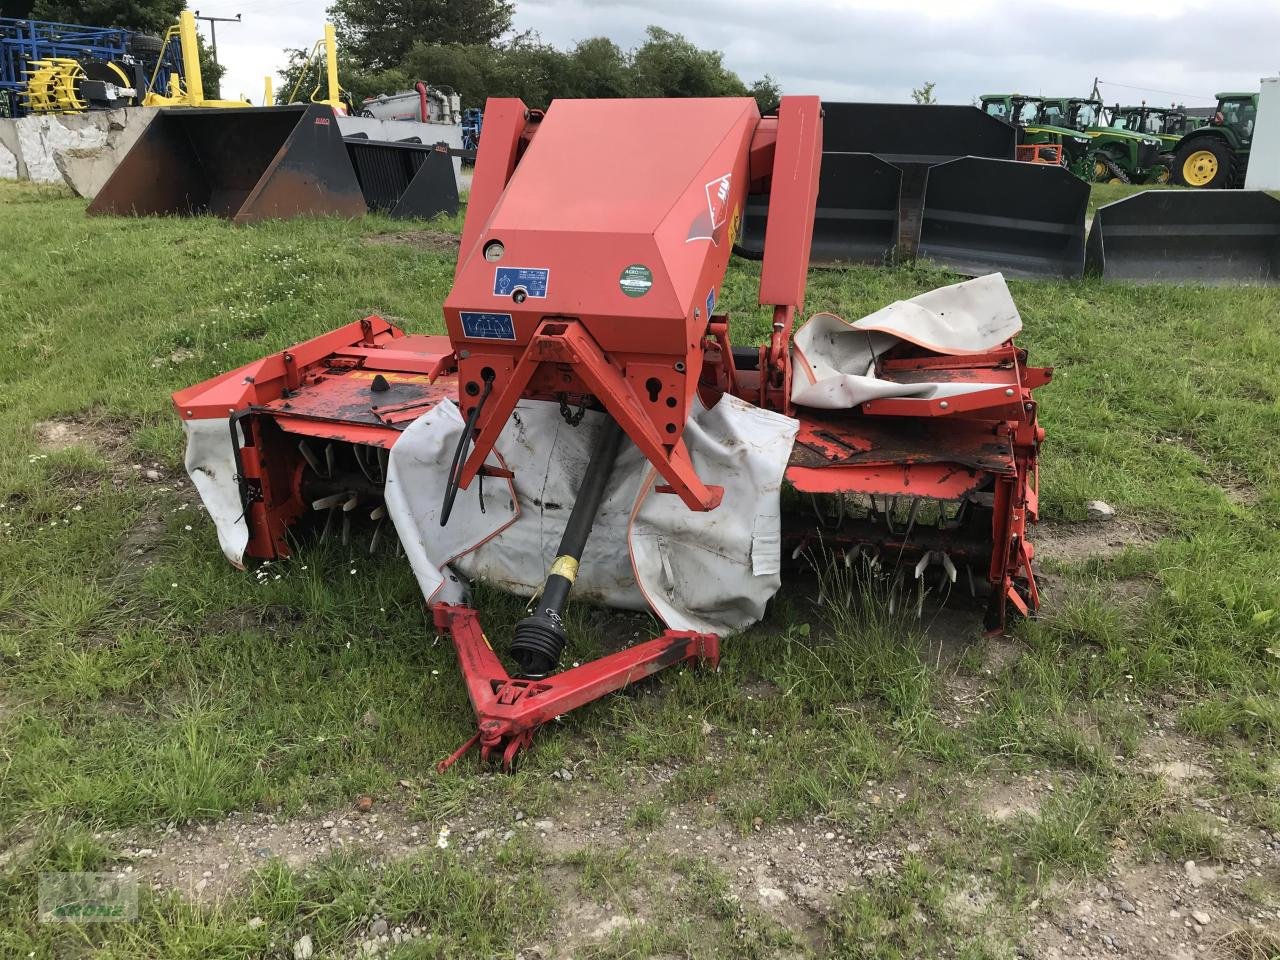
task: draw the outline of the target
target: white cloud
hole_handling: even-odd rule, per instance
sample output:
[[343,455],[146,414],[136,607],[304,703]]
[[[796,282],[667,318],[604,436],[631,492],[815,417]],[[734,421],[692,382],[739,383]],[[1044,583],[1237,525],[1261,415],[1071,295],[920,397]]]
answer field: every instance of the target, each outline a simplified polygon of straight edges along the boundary
[[[981,93],[1013,90],[1062,95],[1087,93],[1095,77],[1147,91],[1103,85],[1106,100],[1186,101],[1201,106],[1219,90],[1257,89],[1259,77],[1280,72],[1280,5],[1224,0],[1210,12],[1179,0],[1041,0],[975,0],[963,4],[945,0],[732,0],[517,0],[516,28],[536,30],[544,40],[561,47],[595,35],[606,35],[625,48],[639,44],[649,23],[683,33],[697,45],[723,50],[727,64],[749,82],[767,71],[790,93],[816,93],[828,99],[906,101],[912,87],[933,79],[942,102],[966,103]],[[199,5],[202,13],[245,16],[243,25],[219,25],[219,55],[228,68],[223,94],[247,93],[256,103],[261,99],[263,73],[282,68],[284,47],[308,47],[322,35],[327,0],[283,0],[277,3],[212,0]]]

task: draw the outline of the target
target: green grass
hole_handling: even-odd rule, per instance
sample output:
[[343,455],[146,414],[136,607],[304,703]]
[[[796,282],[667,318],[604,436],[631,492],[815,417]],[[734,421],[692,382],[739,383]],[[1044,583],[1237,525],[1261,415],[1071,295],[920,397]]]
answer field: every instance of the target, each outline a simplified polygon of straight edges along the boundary
[[[442,332],[440,308],[453,274],[451,252],[364,241],[407,226],[382,219],[293,221],[239,229],[217,220],[85,218],[82,202],[50,189],[0,184],[0,323],[7,347],[0,359],[0,852],[0,955],[260,956],[307,929],[327,951],[345,950],[374,913],[449,931],[449,940],[506,957],[554,927],[554,898],[537,896],[549,865],[571,874],[559,897],[676,887],[663,921],[617,935],[598,955],[775,953],[784,949],[847,956],[998,955],[1018,932],[997,922],[989,944],[937,906],[959,873],[983,875],[1011,912],[1045,876],[1100,870],[1121,840],[1152,855],[1214,854],[1216,838],[1128,762],[1149,728],[1149,704],[1173,697],[1168,718],[1222,764],[1216,785],[1245,823],[1279,829],[1280,712],[1280,290],[1013,282],[1032,362],[1057,369],[1041,399],[1043,515],[1058,522],[1083,520],[1087,500],[1105,499],[1150,536],[1121,554],[1053,565],[1047,616],[1014,629],[1019,658],[988,675],[976,615],[944,649],[914,616],[914,597],[888,598],[824,558],[775,600],[764,623],[727,643],[720,671],[680,670],[574,713],[541,734],[524,767],[512,777],[478,777],[470,759],[442,777],[432,767],[472,731],[450,644],[435,637],[406,563],[329,546],[305,545],[293,559],[241,574],[222,561],[210,522],[181,489],[182,435],[168,393],[374,311],[416,332]],[[94,834],[115,826],[143,830],[239,812],[278,810],[282,816],[348,805],[355,795],[396,796],[400,779],[415,785],[405,810],[430,828],[470,811],[502,824],[517,810],[536,818],[582,802],[619,804],[628,843],[652,842],[694,808],[715,829],[739,835],[819,817],[867,841],[940,827],[961,840],[884,885],[852,884],[818,940],[796,945],[770,919],[724,907],[731,881],[709,864],[605,850],[561,861],[511,843],[489,864],[450,853],[382,866],[348,858],[293,872],[273,862],[217,910],[146,893],[140,924],[79,932],[35,924],[31,907],[36,873],[117,863],[118,851]],[[830,310],[851,318],[956,279],[927,265],[812,272],[805,311]],[[978,819],[956,777],[1002,778],[1035,770],[1072,787],[1008,828]],[[755,304],[759,265],[734,262],[722,293],[739,344],[764,340],[771,318]],[[650,630],[650,620],[571,608],[572,657],[591,657],[612,632]],[[480,602],[491,637],[505,636],[523,601],[485,592]],[[70,421],[99,442],[46,450],[37,424]],[[982,708],[954,720],[949,690],[960,682],[982,691]],[[403,956],[471,955],[446,945]],[[578,771],[572,786],[549,779],[561,767]],[[412,227],[457,231],[457,222]]]

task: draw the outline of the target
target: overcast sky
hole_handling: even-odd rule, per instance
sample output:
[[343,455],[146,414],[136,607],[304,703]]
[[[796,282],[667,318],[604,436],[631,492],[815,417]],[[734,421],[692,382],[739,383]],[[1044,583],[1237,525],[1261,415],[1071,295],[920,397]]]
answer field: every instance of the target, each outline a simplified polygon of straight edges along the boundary
[[[625,49],[639,44],[649,23],[682,33],[699,46],[723,50],[727,65],[748,82],[768,72],[779,80],[785,92],[817,94],[827,99],[902,102],[925,80],[934,80],[940,102],[967,103],[980,93],[1013,91],[1065,95],[1087,95],[1095,76],[1111,83],[1101,87],[1105,101],[1206,104],[1217,90],[1257,90],[1260,76],[1280,74],[1280,4],[1272,0],[1224,0],[1209,6],[1174,0],[700,0],[516,0],[516,29],[537,31],[544,41],[563,47],[590,36],[605,35]],[[282,67],[284,47],[309,47],[321,34],[328,0],[208,0],[197,5],[201,13],[225,16],[243,13],[243,24],[219,24],[219,59],[229,67],[222,94],[261,102],[263,73]]]

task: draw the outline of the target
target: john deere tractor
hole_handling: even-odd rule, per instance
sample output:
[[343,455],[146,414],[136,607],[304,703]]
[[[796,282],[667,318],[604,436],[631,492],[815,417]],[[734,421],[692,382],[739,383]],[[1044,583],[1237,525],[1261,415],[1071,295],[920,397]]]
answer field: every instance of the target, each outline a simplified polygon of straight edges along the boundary
[[1077,131],[1090,139],[1094,181],[1142,184],[1167,181],[1168,169],[1161,159],[1162,147],[1159,139],[1151,135],[1103,125],[1103,108],[1101,100],[1092,98],[1044,98],[1040,121]]
[[1018,128],[1018,145],[1054,145],[1062,147],[1063,164],[1084,181],[1092,181],[1093,175],[1092,139],[1075,130],[1043,121],[1043,98],[1019,94],[982,95],[980,101],[982,110],[988,114],[1011,124]]
[[1163,153],[1171,153],[1183,136],[1207,123],[1205,119],[1188,116],[1184,107],[1174,106],[1167,108],[1151,107],[1144,103],[1138,106],[1123,106],[1117,105],[1110,110],[1112,127],[1155,137],[1161,141]]
[[1256,119],[1259,93],[1220,93],[1214,117],[1208,125],[1185,134],[1171,147],[1172,159],[1171,175],[1173,183],[1196,188],[1230,188],[1243,186]]

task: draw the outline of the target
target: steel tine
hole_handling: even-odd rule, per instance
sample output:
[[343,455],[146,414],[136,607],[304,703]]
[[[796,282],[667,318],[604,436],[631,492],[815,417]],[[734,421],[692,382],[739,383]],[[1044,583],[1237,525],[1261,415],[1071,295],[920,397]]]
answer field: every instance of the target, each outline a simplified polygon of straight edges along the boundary
[[298,448],[303,457],[314,472],[319,475],[324,476],[319,462],[310,448],[310,446],[305,439],[299,441]]
[[353,446],[353,452],[358,465],[366,479],[375,484],[378,482],[370,468],[370,464],[366,458],[365,452],[366,448],[362,445],[357,444]]
[[325,456],[327,471],[325,475],[327,478],[332,477],[335,460],[335,455],[333,443],[331,442],[325,447]]

